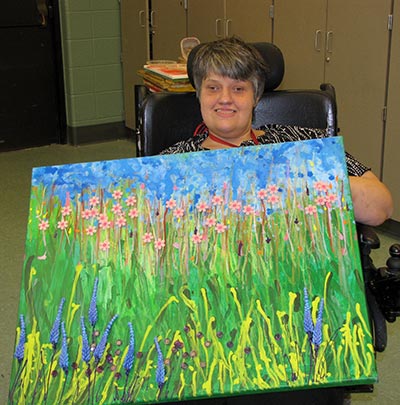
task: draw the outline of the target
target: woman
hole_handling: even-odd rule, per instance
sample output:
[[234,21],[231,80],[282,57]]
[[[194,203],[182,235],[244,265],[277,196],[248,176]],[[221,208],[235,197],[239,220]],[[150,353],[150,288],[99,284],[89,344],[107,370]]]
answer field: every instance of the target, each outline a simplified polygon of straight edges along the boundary
[[[204,123],[194,136],[185,141],[180,142],[162,152],[164,154],[177,153],[282,142],[319,138],[326,136],[326,131],[317,129],[271,125],[258,129],[252,129],[253,111],[263,93],[265,85],[265,75],[267,67],[256,49],[237,38],[227,38],[202,45],[193,58],[193,79],[199,100]],[[356,221],[366,224],[375,226],[381,224],[392,214],[393,206],[391,194],[384,184],[373,174],[371,170],[346,153],[346,159]]]

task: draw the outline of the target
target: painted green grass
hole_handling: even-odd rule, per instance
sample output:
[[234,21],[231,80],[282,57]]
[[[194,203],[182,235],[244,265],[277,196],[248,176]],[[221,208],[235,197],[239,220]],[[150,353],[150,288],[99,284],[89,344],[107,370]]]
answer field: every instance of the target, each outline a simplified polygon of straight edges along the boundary
[[[365,306],[353,215],[341,193],[343,186],[338,179],[337,193],[333,194],[329,184],[308,185],[299,178],[295,184],[273,185],[235,199],[229,187],[202,195],[195,205],[190,194],[175,200],[173,193],[167,202],[148,197],[145,185],[126,181],[111,190],[83,190],[82,195],[70,196],[63,205],[58,197],[41,186],[32,189],[21,305],[22,324],[17,330],[15,359],[9,397],[11,404],[46,403],[87,404],[140,403],[268,390],[278,390],[315,385],[349,384],[375,381],[376,375],[373,351]],[[314,336],[304,328],[306,315],[310,316]],[[86,328],[89,347],[85,342],[82,321]]]

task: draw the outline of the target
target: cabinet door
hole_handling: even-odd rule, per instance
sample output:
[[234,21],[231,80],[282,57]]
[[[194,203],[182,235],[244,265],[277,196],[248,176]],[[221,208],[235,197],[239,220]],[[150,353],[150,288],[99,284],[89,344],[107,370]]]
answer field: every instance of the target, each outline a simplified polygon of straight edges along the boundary
[[136,125],[134,107],[134,85],[143,83],[141,79],[137,74],[137,71],[142,68],[145,61],[149,59],[148,20],[147,0],[121,0],[121,35],[123,80],[124,92],[125,124],[128,128],[134,129]]
[[336,89],[338,108],[338,125],[344,138],[346,149],[364,163],[371,167],[378,176],[380,171],[383,135],[383,125],[382,114],[385,103],[385,94],[389,32],[388,27],[388,16],[390,12],[391,0],[336,0],[329,1],[327,31],[328,38],[325,69],[325,81],[333,84]]
[[392,37],[390,67],[387,112],[387,123],[385,137],[383,160],[383,175],[382,179],[391,190],[394,200],[394,213],[392,218],[400,222],[400,187],[399,172],[400,134],[400,117],[399,113],[400,109],[400,2],[395,3],[394,23]]
[[180,45],[181,40],[187,36],[186,21],[186,11],[183,4],[183,1],[177,0],[152,0],[151,4],[150,19],[150,26],[152,42],[152,59],[162,59],[177,60],[181,54]]
[[271,42],[272,38],[272,20],[270,16],[270,8],[272,4],[272,0],[226,0],[226,36],[236,35],[248,42],[258,42],[262,41]]
[[195,36],[202,42],[209,42],[225,36],[224,4],[224,0],[188,0],[188,36]]
[[281,87],[286,89],[305,88],[318,88],[323,81],[324,75],[325,32],[326,24],[327,0],[307,0],[307,2],[295,0],[274,0],[274,25],[273,42],[280,48],[283,53],[285,64],[285,73]]

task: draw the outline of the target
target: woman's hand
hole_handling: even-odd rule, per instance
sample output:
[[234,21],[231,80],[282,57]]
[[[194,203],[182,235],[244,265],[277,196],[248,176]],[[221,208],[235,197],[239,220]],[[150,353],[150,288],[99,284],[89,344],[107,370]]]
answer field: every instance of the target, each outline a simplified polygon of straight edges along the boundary
[[356,221],[367,225],[376,226],[381,224],[392,215],[393,209],[393,202],[391,194],[387,187],[370,171],[366,171],[361,177],[350,176],[350,186],[352,195],[354,211]]

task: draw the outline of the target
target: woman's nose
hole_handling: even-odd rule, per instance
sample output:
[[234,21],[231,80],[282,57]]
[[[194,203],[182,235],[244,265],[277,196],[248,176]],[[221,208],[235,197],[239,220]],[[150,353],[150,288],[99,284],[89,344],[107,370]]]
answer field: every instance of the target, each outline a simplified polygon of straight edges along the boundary
[[232,102],[232,93],[230,89],[228,88],[223,88],[221,92],[219,101],[222,103],[228,103]]

